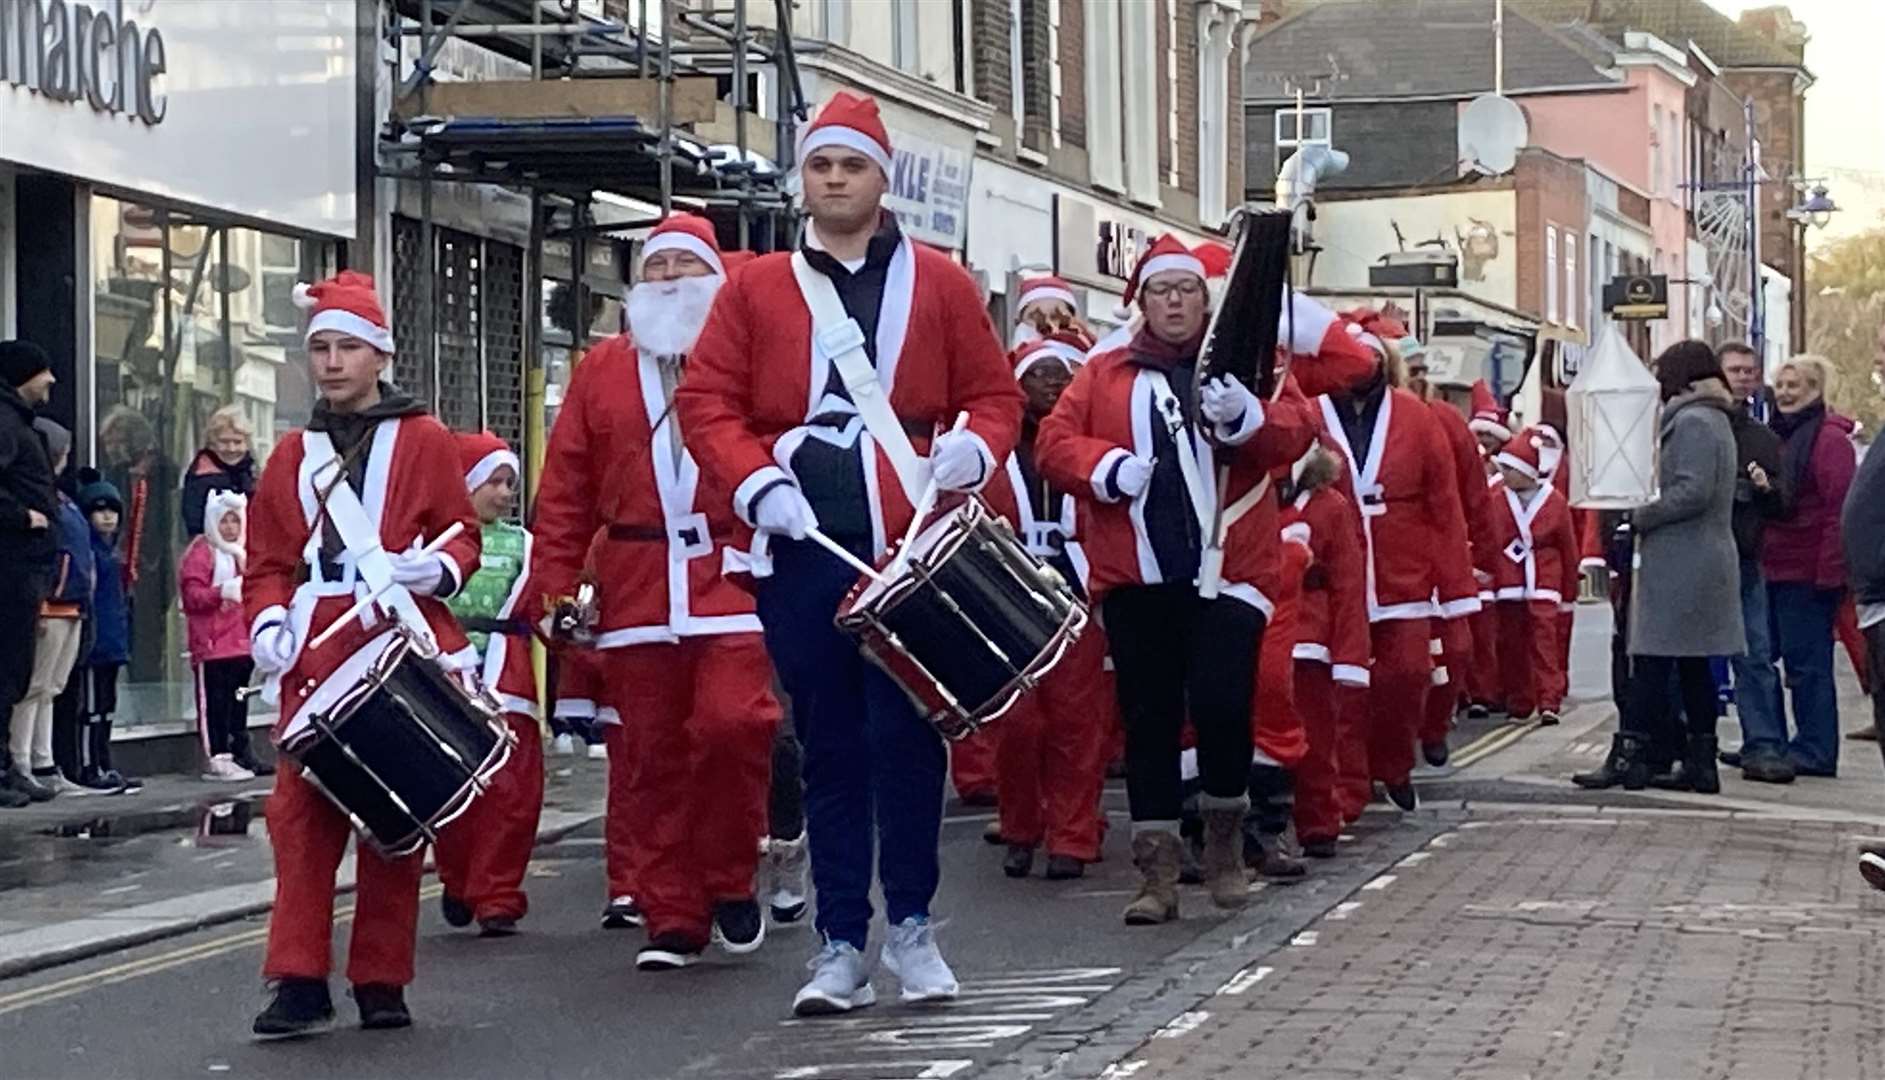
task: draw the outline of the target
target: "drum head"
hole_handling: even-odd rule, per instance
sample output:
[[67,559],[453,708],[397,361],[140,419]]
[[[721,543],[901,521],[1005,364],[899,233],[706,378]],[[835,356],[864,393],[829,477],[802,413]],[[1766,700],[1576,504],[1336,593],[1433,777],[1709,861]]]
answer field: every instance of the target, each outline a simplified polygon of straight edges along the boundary
[[333,714],[344,705],[348,705],[382,659],[392,662],[395,658],[387,656],[395,649],[409,648],[407,640],[390,626],[358,649],[329,674],[308,696],[283,729],[279,742],[285,748],[292,748],[297,742],[314,734],[312,723],[317,715],[331,722],[340,718]]
[[861,580],[839,617],[880,607],[913,583],[915,578],[912,568],[915,564],[931,567],[946,559],[966,538],[974,526],[986,516],[978,500],[971,499],[953,512],[940,516],[922,529],[910,544],[908,554],[900,560],[895,556],[886,559],[880,569],[900,561],[899,573],[884,580]]

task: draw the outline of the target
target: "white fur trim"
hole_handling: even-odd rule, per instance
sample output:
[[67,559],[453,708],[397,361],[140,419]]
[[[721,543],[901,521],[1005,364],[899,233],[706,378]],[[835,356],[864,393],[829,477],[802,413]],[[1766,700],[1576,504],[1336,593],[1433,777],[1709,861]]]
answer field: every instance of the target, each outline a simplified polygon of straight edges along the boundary
[[1533,479],[1540,479],[1540,472],[1538,468],[1515,455],[1503,451],[1494,456],[1494,463],[1509,468]]
[[509,466],[521,483],[522,473],[520,460],[514,452],[507,448],[490,452],[466,473],[467,491],[474,491],[488,482],[499,468]]
[[310,321],[303,341],[310,340],[317,333],[323,331],[338,331],[364,341],[379,351],[390,355],[395,353],[394,339],[389,329],[378,325],[352,312],[337,308],[331,308],[315,314]]
[[1513,433],[1509,427],[1497,421],[1483,418],[1473,418],[1468,421],[1469,430],[1477,434],[1491,434],[1503,440],[1508,440],[1512,437]]
[[870,136],[857,129],[835,124],[812,127],[808,132],[800,148],[799,161],[806,161],[818,149],[833,146],[851,149],[863,154],[878,164],[887,176],[891,169],[891,159],[889,150]]
[[1014,371],[1015,376],[1018,380],[1025,372],[1038,363],[1051,359],[1058,360],[1070,370],[1085,362],[1086,354],[1083,350],[1061,341],[1042,341],[1033,346],[1016,365]]
[[1118,502],[1119,498],[1113,495],[1108,482],[1113,470],[1118,463],[1131,456],[1130,452],[1122,448],[1116,447],[1102,455],[1090,478],[1090,483],[1098,501],[1109,503]]
[[1292,657],[1297,660],[1326,663],[1330,663],[1332,654],[1328,646],[1324,644],[1309,642],[1299,642],[1293,646]]
[[1342,685],[1356,687],[1369,687],[1371,680],[1369,668],[1357,665],[1335,664],[1331,666],[1331,674],[1334,681]]
[[756,525],[754,518],[756,510],[751,501],[765,488],[777,482],[791,483],[792,479],[783,469],[775,465],[769,465],[757,470],[745,478],[735,489],[732,500],[732,507],[737,516],[750,527]]
[[717,275],[725,276],[726,271],[720,254],[694,234],[678,230],[653,234],[642,245],[637,266],[638,273],[650,255],[664,251],[679,251],[693,254],[711,267]]
[[1307,522],[1299,521],[1283,527],[1280,532],[1281,539],[1286,542],[1296,543],[1306,548],[1310,546],[1312,535],[1311,527]]
[[1136,288],[1142,289],[1147,281],[1156,274],[1171,271],[1184,271],[1194,274],[1202,280],[1206,278],[1205,268],[1200,260],[1194,255],[1181,253],[1170,253],[1149,258],[1136,279]]
[[1438,613],[1442,618],[1451,619],[1480,612],[1482,605],[1480,600],[1476,595],[1446,602],[1438,605]]
[[1053,285],[1041,285],[1022,292],[1017,302],[1016,310],[1020,311],[1035,303],[1051,301],[1059,301],[1077,309],[1078,305],[1076,298],[1071,290]]
[[291,292],[291,301],[296,308],[304,311],[311,310],[319,303],[311,294],[311,284],[304,282],[296,282],[293,286]]

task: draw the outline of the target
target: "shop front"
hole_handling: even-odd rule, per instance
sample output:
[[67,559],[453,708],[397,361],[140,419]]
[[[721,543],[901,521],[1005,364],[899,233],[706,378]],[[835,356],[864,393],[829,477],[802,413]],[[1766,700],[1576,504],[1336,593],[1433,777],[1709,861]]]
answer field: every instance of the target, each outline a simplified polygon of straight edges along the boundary
[[186,538],[179,494],[212,412],[235,405],[253,433],[255,458],[262,461],[282,432],[306,422],[313,396],[302,360],[293,285],[332,272],[355,228],[353,0],[275,0],[254,4],[209,0],[102,0],[90,6],[47,0],[5,0],[10,34],[0,33],[0,336],[35,340],[53,354],[58,385],[46,412],[75,431],[75,464],[96,467],[125,494],[128,521],[122,544],[133,580],[133,659],[123,680],[121,732],[174,730],[194,718],[194,689],[176,597],[176,566]]

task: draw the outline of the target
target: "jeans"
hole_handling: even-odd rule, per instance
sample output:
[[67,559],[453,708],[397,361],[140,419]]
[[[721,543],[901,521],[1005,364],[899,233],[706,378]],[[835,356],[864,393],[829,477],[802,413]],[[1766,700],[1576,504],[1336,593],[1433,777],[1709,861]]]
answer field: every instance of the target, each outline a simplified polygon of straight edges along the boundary
[[1740,567],[1740,591],[1747,643],[1747,654],[1730,659],[1734,675],[1736,711],[1742,731],[1742,752],[1744,756],[1760,749],[1785,754],[1788,742],[1768,601],[1768,588],[1762,577],[1758,559],[1743,558]]
[[816,927],[828,939],[865,949],[872,913],[873,864],[882,887],[887,917],[892,926],[912,917],[926,917],[940,878],[938,850],[948,756],[942,739],[895,682],[861,654],[856,642],[832,625],[837,609],[858,573],[810,542],[774,542],[775,574],[759,583],[758,613],[778,676],[791,701],[793,722],[803,753],[804,808],[816,896]]
[[1778,640],[1778,651],[1785,668],[1785,684],[1790,692],[1795,734],[1789,749],[1796,767],[1820,775],[1833,775],[1837,769],[1839,739],[1835,683],[1833,675],[1834,622],[1843,591],[1817,588],[1807,583],[1784,582],[1768,584],[1768,596]]

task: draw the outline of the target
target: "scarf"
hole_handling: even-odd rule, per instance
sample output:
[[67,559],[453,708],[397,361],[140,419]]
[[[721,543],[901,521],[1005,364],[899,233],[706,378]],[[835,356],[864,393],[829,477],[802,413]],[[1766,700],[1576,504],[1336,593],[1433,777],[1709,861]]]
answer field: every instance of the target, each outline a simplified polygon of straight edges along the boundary
[[1772,426],[1784,443],[1786,464],[1794,493],[1806,491],[1810,475],[1811,456],[1826,414],[1826,406],[1823,398],[1803,408],[1792,412],[1777,411],[1772,420]]
[[1194,364],[1200,352],[1204,336],[1203,328],[1185,342],[1171,343],[1153,334],[1148,327],[1142,326],[1131,339],[1129,349],[1135,363],[1168,373],[1181,364]]

